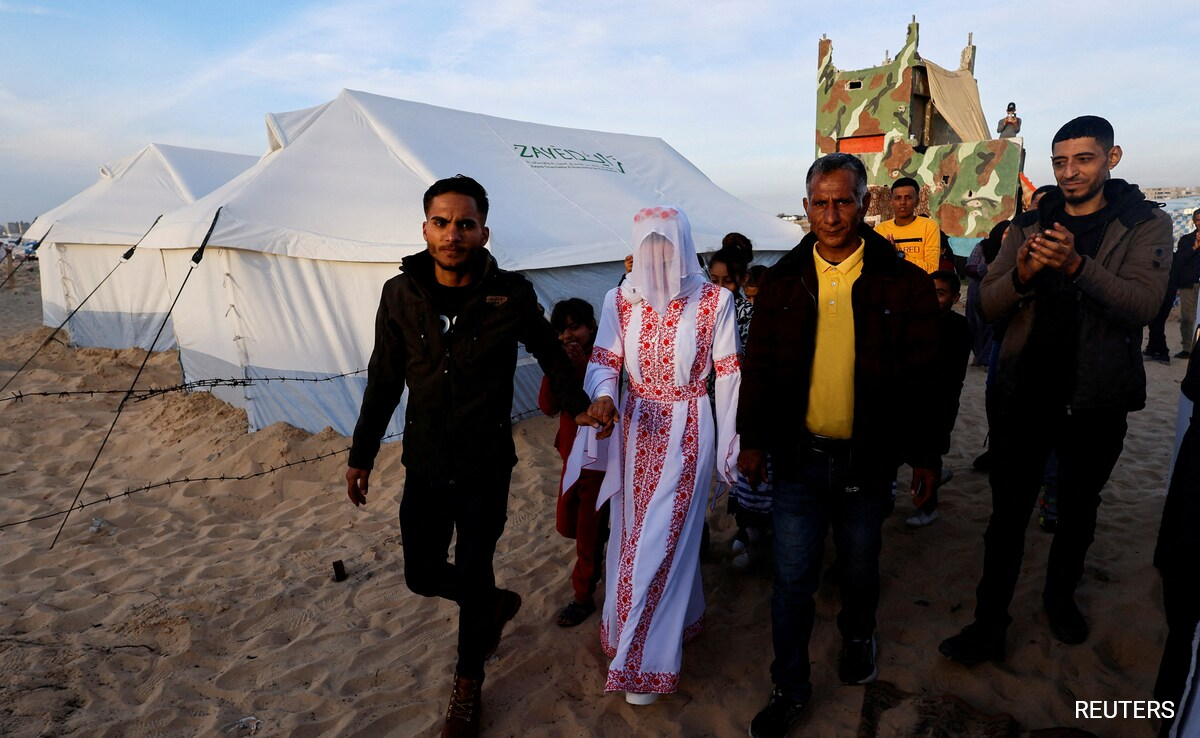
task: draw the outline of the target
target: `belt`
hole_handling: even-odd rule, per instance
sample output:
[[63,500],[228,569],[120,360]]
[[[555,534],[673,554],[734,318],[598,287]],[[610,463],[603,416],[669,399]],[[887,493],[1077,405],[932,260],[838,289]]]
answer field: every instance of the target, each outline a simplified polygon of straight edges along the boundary
[[814,434],[809,435],[811,449],[819,453],[829,455],[842,455],[850,452],[852,441],[849,439],[840,439]]

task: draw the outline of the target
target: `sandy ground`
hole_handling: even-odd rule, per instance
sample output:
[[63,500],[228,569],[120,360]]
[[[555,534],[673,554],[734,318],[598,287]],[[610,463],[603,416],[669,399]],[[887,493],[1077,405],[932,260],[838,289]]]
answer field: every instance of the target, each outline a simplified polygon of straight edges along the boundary
[[[380,453],[370,505],[357,510],[346,501],[342,476],[348,439],[328,431],[314,435],[280,424],[248,436],[244,414],[202,393],[168,395],[126,404],[85,485],[84,480],[113,421],[121,394],[37,396],[34,392],[128,389],[145,355],[137,350],[72,349],[55,339],[3,393],[0,409],[0,736],[247,735],[234,722],[254,715],[262,736],[435,736],[440,728],[454,662],[455,606],[411,594],[404,585],[396,513],[403,472],[396,443]],[[982,715],[1010,714],[1022,731],[1068,726],[1103,736],[1152,736],[1157,720],[1077,720],[1075,700],[1149,700],[1165,633],[1159,578],[1151,564],[1184,364],[1168,365],[1148,364],[1150,407],[1132,416],[1125,451],[1108,486],[1079,601],[1093,628],[1087,644],[1065,647],[1050,635],[1039,597],[1050,538],[1031,522],[1024,568],[1014,602],[1007,663],[968,669],[940,657],[936,645],[969,621],[990,503],[987,479],[970,467],[985,438],[982,369],[970,368],[949,463],[957,474],[942,493],[941,521],[916,533],[903,526],[911,507],[903,501],[886,525],[879,633],[880,680],[901,690],[901,705],[864,720],[864,689],[841,686],[836,677],[838,592],[822,588],[812,649],[815,695],[792,736],[922,735],[917,704],[968,706]],[[770,690],[770,581],[763,573],[735,574],[729,569],[732,522],[722,509],[712,514],[711,561],[702,568],[709,605],[706,633],[685,650],[680,692],[640,709],[602,691],[605,665],[595,618],[571,631],[554,626],[554,615],[568,600],[572,544],[554,533],[554,502],[559,466],[552,444],[556,420],[536,417],[513,427],[521,462],[514,472],[508,525],[496,557],[498,581],[522,594],[526,602],[487,668],[485,736],[741,736]],[[41,326],[36,265],[0,290],[0,383],[7,381],[50,333]],[[168,386],[181,382],[175,353],[152,355],[137,386]],[[75,493],[88,506],[69,515],[56,546],[51,544]],[[332,561],[344,560],[349,579],[332,581]],[[994,733],[942,726],[951,735]]]

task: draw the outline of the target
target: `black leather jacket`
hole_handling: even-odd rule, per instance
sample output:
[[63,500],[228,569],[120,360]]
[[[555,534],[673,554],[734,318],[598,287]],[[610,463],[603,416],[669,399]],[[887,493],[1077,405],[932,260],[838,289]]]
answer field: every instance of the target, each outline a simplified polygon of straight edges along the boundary
[[537,359],[565,409],[575,415],[589,407],[573,367],[556,334],[542,313],[531,285],[521,274],[500,270],[490,253],[480,278],[475,281],[452,329],[445,332],[429,294],[435,282],[432,257],[425,251],[403,259],[401,274],[385,282],[376,319],[375,344],[368,367],[368,381],[349,457],[349,467],[371,470],[383,434],[407,384],[409,392],[405,416],[402,461],[407,468],[438,479],[460,479],[483,470],[510,467],[517,463],[510,422],[518,341]]

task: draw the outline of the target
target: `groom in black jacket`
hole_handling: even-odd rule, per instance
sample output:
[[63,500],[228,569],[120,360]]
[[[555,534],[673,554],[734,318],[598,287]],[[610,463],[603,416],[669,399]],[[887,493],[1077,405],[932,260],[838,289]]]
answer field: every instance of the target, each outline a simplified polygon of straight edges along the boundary
[[[428,250],[403,259],[401,274],[385,282],[376,320],[375,344],[368,367],[368,381],[345,475],[348,496],[356,506],[366,503],[370,473],[382,437],[407,385],[409,394],[405,415],[402,461],[406,470],[400,517],[406,583],[416,594],[453,600],[460,606],[458,661],[443,737],[474,736],[479,732],[484,661],[496,649],[505,623],[514,617],[522,602],[518,593],[496,588],[492,557],[506,521],[510,475],[516,460],[510,421],[518,342],[536,357],[565,410],[578,415],[590,404],[556,333],[543,316],[530,283],[519,274],[502,270],[484,247],[489,237],[487,192],[474,179],[461,175],[435,182],[423,196],[426,219],[421,228]],[[454,563],[447,562],[448,547],[457,528]]]

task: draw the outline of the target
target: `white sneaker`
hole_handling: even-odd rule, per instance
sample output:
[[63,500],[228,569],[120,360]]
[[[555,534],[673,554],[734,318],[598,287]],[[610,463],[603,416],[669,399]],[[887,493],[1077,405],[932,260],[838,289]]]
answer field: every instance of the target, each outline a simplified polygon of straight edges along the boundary
[[911,528],[919,528],[928,526],[937,520],[939,515],[936,509],[928,513],[918,511],[913,515],[906,519],[906,525]]
[[655,702],[658,697],[658,693],[643,693],[625,692],[626,702],[632,705],[642,706],[649,705]]

